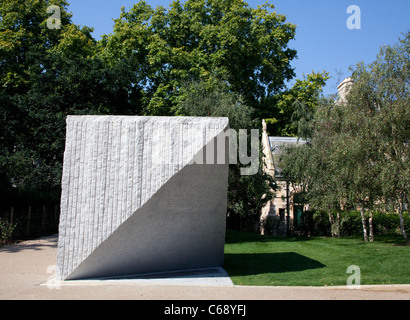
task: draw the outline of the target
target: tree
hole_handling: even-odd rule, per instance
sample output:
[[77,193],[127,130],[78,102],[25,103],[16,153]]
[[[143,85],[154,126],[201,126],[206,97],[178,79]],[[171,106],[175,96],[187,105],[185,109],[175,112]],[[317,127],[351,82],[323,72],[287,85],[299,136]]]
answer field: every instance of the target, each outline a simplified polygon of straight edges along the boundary
[[[218,117],[228,117],[231,128],[236,130],[247,129],[250,137],[250,129],[259,127],[259,122],[253,119],[254,110],[245,104],[243,98],[239,95],[230,91],[225,82],[215,82],[213,86],[209,86],[204,82],[197,82],[187,83],[182,89],[185,98],[180,104],[180,108],[177,114],[189,116]],[[237,219],[239,220],[239,228],[242,229],[243,221],[254,222],[259,215],[261,209],[267,201],[272,199],[274,190],[276,190],[276,185],[271,176],[265,173],[262,169],[262,151],[259,156],[259,169],[257,173],[253,175],[241,175],[240,168],[241,164],[230,164],[229,174],[228,203],[228,223]],[[231,136],[230,139],[235,138]]]
[[[44,68],[46,63],[39,57],[58,44],[59,34],[56,30],[47,29],[46,23],[48,16],[47,11],[50,1],[37,1],[5,0],[0,5],[0,95],[1,103],[0,108],[2,116],[1,120],[2,129],[0,138],[1,150],[0,160],[2,177],[1,182],[6,188],[19,183],[24,184],[29,178],[30,172],[36,171],[34,162],[40,164],[36,159],[36,153],[29,147],[32,143],[30,132],[33,124],[28,120],[29,114],[35,115],[34,111],[29,110],[20,103],[23,97],[31,88],[31,78],[36,71]],[[69,23],[70,16],[63,10],[61,14],[61,20],[64,25]],[[68,4],[64,1],[56,1],[52,3],[64,7]]]
[[243,129],[252,129],[256,124],[254,117],[255,110],[252,108],[246,105],[242,96],[234,92],[230,91],[228,85],[222,81],[215,82],[214,84],[210,85],[202,81],[198,82],[194,81],[194,82],[187,83],[181,88],[181,92],[184,98],[179,104],[177,112],[178,115],[185,115],[201,117],[229,117],[230,127],[236,130]]
[[[97,43],[91,36],[92,29],[85,27],[81,28],[71,22],[71,17],[67,12],[67,1],[7,0],[0,4],[0,124],[2,128],[0,135],[0,183],[3,188],[19,187],[15,190],[27,189],[59,192],[65,139],[65,119],[68,114],[98,114],[133,113],[130,105],[137,106],[132,100],[137,100],[130,81],[131,73],[125,61],[109,69],[99,57]],[[50,29],[47,22],[51,15],[46,11],[51,4],[60,7],[61,21],[60,29]]]
[[[383,47],[376,61],[368,65],[361,63],[357,64],[353,74],[353,83],[344,102],[325,101],[315,112],[306,132],[311,132],[309,143],[301,149],[289,149],[283,157],[281,167],[289,178],[304,185],[309,203],[314,207],[323,209],[326,205],[329,209],[350,208],[359,208],[361,213],[364,239],[372,241],[374,237],[372,222],[372,210],[378,207],[393,204],[400,217],[400,229],[407,243],[410,243],[404,228],[403,213],[404,203],[408,201],[408,195],[410,183],[409,151],[410,123],[410,73],[410,33],[407,33],[397,45]],[[369,215],[370,234],[367,232],[367,211]],[[336,217],[335,225],[339,224]],[[333,218],[329,212],[329,219]]]
[[307,131],[307,125],[313,118],[313,114],[318,107],[322,92],[327,80],[329,79],[328,72],[319,73],[313,72],[309,74],[302,80],[296,79],[295,84],[289,89],[272,98],[273,108],[268,119],[266,119],[268,126],[268,131],[270,135],[283,136],[308,137],[311,133]]
[[347,107],[352,111],[363,110],[361,114],[360,127],[362,133],[371,138],[373,152],[363,149],[362,153],[367,153],[368,164],[375,173],[368,186],[377,186],[377,193],[379,197],[379,202],[387,204],[392,203],[400,217],[400,230],[407,243],[410,243],[404,227],[403,213],[404,203],[409,203],[408,195],[410,186],[410,169],[409,165],[410,153],[409,145],[410,129],[410,32],[406,32],[396,45],[382,47],[376,61],[366,66],[362,62],[357,65],[353,75],[354,84],[348,97]]
[[38,56],[31,53],[35,52],[37,53],[49,50],[58,44],[61,34],[58,30],[47,28],[47,20],[49,16],[47,9],[51,4],[58,5],[61,9],[61,21],[63,28],[71,23],[70,16],[65,9],[68,5],[65,0],[46,1],[39,1],[31,0],[27,1],[19,0],[3,0],[0,5],[0,83],[3,90],[10,94],[26,89],[29,84],[29,66],[35,63],[42,64],[37,60]]
[[295,76],[290,64],[296,55],[296,51],[288,48],[288,44],[295,34],[295,26],[286,22],[285,16],[272,11],[274,6],[267,3],[255,9],[250,8],[246,3],[238,0],[188,0],[184,2],[177,0],[172,2],[168,9],[160,6],[153,9],[144,1],[137,2],[127,13],[123,7],[120,17],[115,20],[114,33],[104,37],[100,42],[105,60],[112,65],[125,58],[132,62],[132,69],[137,75],[134,85],[140,89],[143,95],[144,104],[142,113],[146,115],[174,115],[179,102],[184,99],[180,95],[180,89],[186,81],[203,81],[209,84],[222,80],[228,82],[230,90],[241,95],[247,105],[255,109],[257,117],[269,114],[270,103],[269,98],[282,91],[285,86],[285,82]]
[[[341,133],[336,138],[335,149],[333,149],[333,162],[338,165],[334,169],[336,174],[340,174],[336,176],[339,188],[343,188],[345,192],[340,195],[340,199],[360,209],[362,220],[363,233],[365,241],[374,241],[374,236],[372,218],[372,211],[379,200],[379,186],[377,162],[378,150],[377,142],[374,139],[371,130],[371,119],[368,115],[362,116],[370,110],[356,103],[353,111],[348,104],[340,106],[343,118],[341,125]],[[369,221],[370,231],[369,236],[367,231],[365,210],[369,212],[370,217]]]

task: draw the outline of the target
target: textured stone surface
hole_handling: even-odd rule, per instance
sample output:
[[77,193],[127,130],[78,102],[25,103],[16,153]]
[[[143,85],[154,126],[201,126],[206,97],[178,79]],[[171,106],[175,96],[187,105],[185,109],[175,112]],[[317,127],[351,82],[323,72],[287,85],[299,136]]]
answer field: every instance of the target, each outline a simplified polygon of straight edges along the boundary
[[214,142],[228,127],[228,118],[153,117],[99,116],[68,116],[67,121],[67,131],[62,184],[61,210],[57,262],[59,280],[118,276],[132,274],[221,266],[223,262],[228,164],[197,164],[191,161],[204,153],[207,145],[212,147]]

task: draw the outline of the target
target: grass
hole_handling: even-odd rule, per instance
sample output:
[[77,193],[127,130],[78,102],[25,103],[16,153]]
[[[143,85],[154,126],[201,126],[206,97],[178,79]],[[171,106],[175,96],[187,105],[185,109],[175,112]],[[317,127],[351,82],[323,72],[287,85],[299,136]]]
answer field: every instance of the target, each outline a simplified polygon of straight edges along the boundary
[[347,268],[352,265],[360,267],[361,285],[380,284],[410,284],[410,246],[404,246],[400,237],[393,236],[380,238],[376,237],[375,242],[367,243],[357,238],[305,238],[293,237],[281,238],[228,230],[226,238],[224,267],[235,285],[266,286],[335,286],[346,285],[348,277],[352,275],[347,273]]

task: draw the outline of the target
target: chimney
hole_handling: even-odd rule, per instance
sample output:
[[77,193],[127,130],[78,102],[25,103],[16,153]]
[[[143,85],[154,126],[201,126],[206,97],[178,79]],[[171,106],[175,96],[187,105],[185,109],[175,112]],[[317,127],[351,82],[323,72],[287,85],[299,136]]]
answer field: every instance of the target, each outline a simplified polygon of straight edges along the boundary
[[344,79],[338,86],[337,88],[339,97],[339,103],[343,103],[346,102],[346,98],[350,88],[353,83],[353,79],[351,77],[347,77],[349,78]]

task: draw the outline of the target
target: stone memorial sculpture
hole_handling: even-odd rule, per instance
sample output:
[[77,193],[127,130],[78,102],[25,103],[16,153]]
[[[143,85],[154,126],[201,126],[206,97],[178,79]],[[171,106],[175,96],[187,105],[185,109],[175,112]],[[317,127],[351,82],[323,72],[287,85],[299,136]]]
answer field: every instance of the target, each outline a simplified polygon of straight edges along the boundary
[[228,118],[163,117],[114,116],[68,116],[62,182],[61,208],[57,260],[57,280],[95,279],[134,276],[140,274],[217,267],[222,266],[224,254],[226,208],[227,204],[228,168],[227,151],[217,147],[218,136],[224,138],[229,127]]

